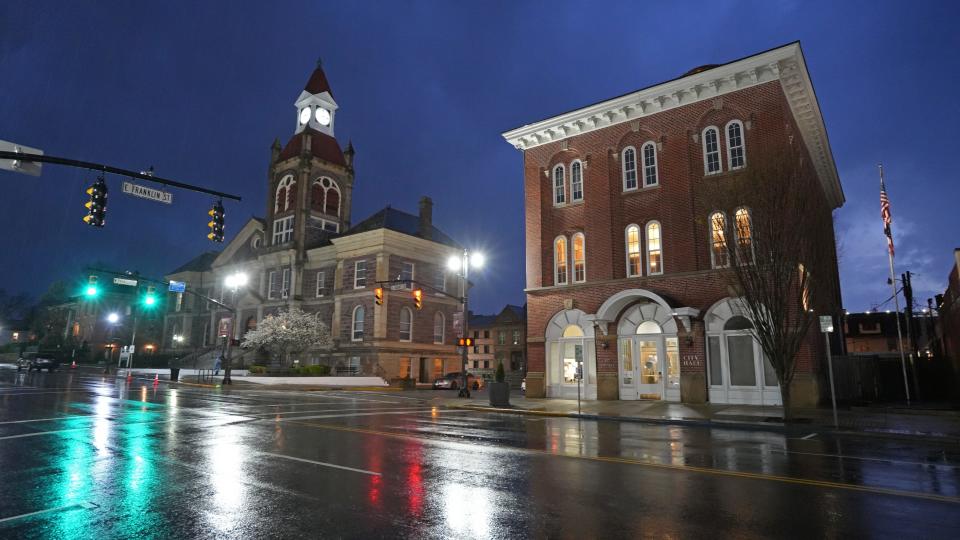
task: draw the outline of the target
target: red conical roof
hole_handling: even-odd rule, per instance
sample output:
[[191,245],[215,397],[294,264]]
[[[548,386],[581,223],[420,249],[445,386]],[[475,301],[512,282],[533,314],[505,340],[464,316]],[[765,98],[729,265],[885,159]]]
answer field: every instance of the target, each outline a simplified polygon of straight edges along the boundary
[[311,94],[319,94],[327,91],[332,97],[332,89],[331,89],[324,72],[319,62],[316,68],[313,72],[305,87],[305,91]]

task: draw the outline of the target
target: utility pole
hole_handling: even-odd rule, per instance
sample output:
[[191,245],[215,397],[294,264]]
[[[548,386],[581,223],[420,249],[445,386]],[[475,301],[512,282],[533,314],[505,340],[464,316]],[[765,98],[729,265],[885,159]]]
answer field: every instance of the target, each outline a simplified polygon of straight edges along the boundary
[[913,295],[910,270],[901,275],[905,305],[904,311],[906,318],[907,339],[910,349],[909,357],[913,379],[914,395],[915,399],[919,399],[919,384],[917,366],[917,346],[916,333],[913,322]]

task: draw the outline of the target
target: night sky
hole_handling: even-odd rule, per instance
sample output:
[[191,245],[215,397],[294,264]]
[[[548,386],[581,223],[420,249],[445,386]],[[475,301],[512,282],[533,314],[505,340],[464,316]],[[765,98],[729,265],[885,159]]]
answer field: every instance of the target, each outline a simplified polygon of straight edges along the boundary
[[[153,165],[159,175],[242,195],[243,203],[226,202],[228,240],[251,215],[264,215],[266,170],[273,138],[286,142],[295,128],[294,102],[320,56],[339,105],[335,131],[343,147],[351,139],[357,151],[353,214],[355,223],[388,204],[415,214],[421,194],[435,199],[434,223],[463,244],[486,251],[490,265],[475,275],[474,310],[494,313],[505,303],[524,303],[522,154],[501,140],[502,131],[675,77],[695,66],[729,61],[800,39],[826,122],[847,202],[837,215],[844,306],[851,310],[869,309],[889,297],[884,237],[879,216],[877,162],[884,161],[893,212],[898,271],[912,270],[919,300],[943,290],[959,238],[957,157],[959,12],[956,2],[524,2],[96,2],[5,0],[0,6],[0,138],[43,149],[46,153],[140,170]],[[112,192],[104,230],[83,225],[85,187],[95,176],[86,171],[46,165],[40,178],[1,172],[4,246],[0,253],[0,288],[39,295],[54,279],[77,278],[83,265],[97,261],[158,277],[214,245],[205,238],[210,196],[176,190],[171,207],[120,195],[118,177],[108,179]]]

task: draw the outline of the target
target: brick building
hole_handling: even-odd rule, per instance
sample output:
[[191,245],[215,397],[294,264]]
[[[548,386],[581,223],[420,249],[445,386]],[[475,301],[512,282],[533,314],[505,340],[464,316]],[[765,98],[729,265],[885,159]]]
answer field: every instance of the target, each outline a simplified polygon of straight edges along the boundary
[[502,362],[509,382],[518,387],[526,371],[526,310],[523,306],[508,305],[496,315],[471,315],[469,329],[475,343],[468,355],[468,367],[471,372],[490,380],[494,378],[498,363]]
[[[267,175],[265,218],[250,218],[220,253],[204,253],[167,276],[170,280],[186,282],[188,288],[238,307],[238,316],[234,321],[227,312],[189,294],[171,294],[164,333],[165,348],[202,349],[220,342],[220,328],[232,328],[230,334],[239,338],[267,315],[295,306],[318,315],[329,327],[335,344],[332,348],[317,347],[298,356],[303,363],[329,364],[336,373],[376,375],[389,379],[412,378],[425,383],[449,371],[459,371],[460,358],[455,351],[455,323],[460,318],[458,301],[436,291],[448,291],[456,296],[456,277],[446,271],[446,260],[463,252],[452,239],[432,224],[432,200],[423,196],[417,216],[388,207],[355,224],[351,220],[355,152],[351,144],[343,151],[333,134],[338,107],[322,68],[318,66],[295,102],[296,114],[295,133],[284,146],[274,143]],[[425,286],[422,309],[416,309],[411,284],[385,288],[382,306],[375,303],[374,293],[377,283],[396,279],[413,280]],[[235,294],[224,286],[224,277],[238,272],[248,275],[249,283]],[[236,351],[242,361],[253,352]]]
[[954,264],[948,276],[948,285],[943,294],[937,296],[937,307],[942,335],[942,347],[945,357],[950,360],[955,375],[960,378],[960,248],[954,250]]
[[[583,389],[588,399],[659,399],[688,402],[776,404],[781,401],[775,375],[749,331],[751,323],[723,277],[724,253],[716,249],[718,237],[737,234],[751,226],[749,208],[716,208],[702,187],[704,178],[732,178],[771,148],[790,145],[804,157],[794,167],[816,198],[816,218],[832,222],[831,211],[843,205],[843,195],[824,124],[799,43],[794,43],[722,65],[701,66],[678,78],[508,131],[502,136],[524,154],[526,232],[528,396],[577,396],[576,363],[583,361]],[[797,404],[812,404],[819,399],[818,367],[824,350],[818,335],[811,334],[801,351],[791,393]],[[819,312],[840,313],[839,279],[835,256],[814,263],[811,272],[829,283],[811,303]]]

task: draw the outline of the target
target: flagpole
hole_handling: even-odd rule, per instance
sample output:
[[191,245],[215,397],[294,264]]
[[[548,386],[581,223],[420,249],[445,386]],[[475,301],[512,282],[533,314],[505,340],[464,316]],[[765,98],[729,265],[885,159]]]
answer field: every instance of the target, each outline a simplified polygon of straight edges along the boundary
[[[910,405],[910,393],[907,374],[905,358],[903,348],[901,324],[900,323],[900,308],[895,277],[893,249],[888,249],[888,256],[890,276],[890,281],[892,289],[895,306],[896,323],[898,339],[898,348],[900,356],[907,405]],[[881,184],[881,189],[885,191],[883,172],[882,164],[878,164]]]

